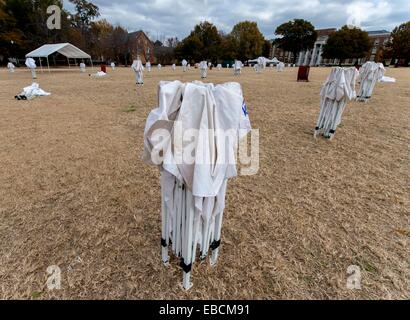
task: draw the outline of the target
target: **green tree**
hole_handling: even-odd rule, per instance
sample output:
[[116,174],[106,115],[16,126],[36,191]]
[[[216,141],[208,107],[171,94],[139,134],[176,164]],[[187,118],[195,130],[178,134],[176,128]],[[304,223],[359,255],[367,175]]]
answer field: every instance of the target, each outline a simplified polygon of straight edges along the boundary
[[92,20],[100,16],[99,10],[98,6],[97,6],[92,3],[85,0],[70,0],[70,2],[74,4],[77,13],[73,17],[72,21],[75,26],[82,30],[84,34],[91,26]]
[[237,58],[237,49],[235,40],[231,34],[226,35],[222,34],[221,33],[222,38],[219,58],[223,60],[233,60],[236,56]]
[[222,40],[222,38],[216,27],[211,23],[205,21],[195,26],[193,31],[191,31],[190,35],[177,45],[175,53],[178,59],[182,59],[183,58],[192,60],[197,61],[209,59],[213,61],[217,61],[220,54],[220,47]]
[[343,26],[340,30],[330,35],[328,40],[326,44],[323,49],[322,57],[329,59],[339,59],[340,64],[347,59],[357,59],[364,58],[369,52],[372,47],[371,41],[367,32],[355,27],[350,29],[348,26]]
[[236,53],[234,58],[237,58],[243,61],[255,58],[262,55],[265,43],[265,39],[259,29],[256,22],[247,21],[243,21],[235,25],[231,33],[231,35],[234,41],[236,49]]
[[408,64],[410,61],[410,21],[402,24],[394,29],[391,35],[391,40],[388,46],[391,50],[392,58],[400,60],[405,60]]
[[313,48],[314,44],[317,39],[317,33],[313,25],[308,21],[301,19],[295,19],[281,25],[276,29],[275,34],[280,37],[276,41],[279,47],[285,51],[292,52],[294,59],[294,63],[296,63],[297,56],[299,52]]
[[263,56],[266,57],[271,58],[270,56],[272,48],[273,43],[271,42],[273,41],[265,40],[264,43],[262,53]]
[[204,47],[202,42],[201,41],[198,36],[194,35],[191,35],[186,38],[180,43],[177,46],[175,50],[175,54],[178,60],[186,59],[192,62],[196,62],[204,58],[202,52]]
[[61,41],[66,40],[68,31],[67,25],[67,12],[62,10],[62,30],[49,30],[47,26],[47,18],[48,20],[47,8],[52,5],[56,5],[62,8],[62,0],[0,0],[0,53],[10,55],[20,55],[45,43]]

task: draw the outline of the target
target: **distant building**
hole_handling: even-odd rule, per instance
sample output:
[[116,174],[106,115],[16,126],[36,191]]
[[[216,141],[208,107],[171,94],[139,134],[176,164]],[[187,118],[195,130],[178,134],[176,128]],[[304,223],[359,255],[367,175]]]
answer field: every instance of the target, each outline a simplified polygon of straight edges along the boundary
[[377,31],[369,31],[368,33],[372,41],[373,45],[373,47],[367,58],[367,60],[379,62],[381,62],[384,48],[391,38],[391,34],[389,31],[385,30],[379,30]]
[[324,62],[322,56],[324,46],[327,42],[331,34],[338,30],[335,28],[329,28],[327,29],[321,29],[317,30],[318,37],[312,49],[310,50],[300,52],[298,58],[298,65],[320,66]]
[[[319,66],[326,65],[336,65],[340,63],[337,59],[323,59],[322,55],[324,46],[327,42],[330,35],[338,30],[335,28],[329,28],[327,29],[321,29],[317,30],[318,36],[313,48],[310,50],[300,52],[297,57],[297,65]],[[346,60],[344,64],[350,65],[356,63],[362,64],[367,61],[382,62],[382,55],[384,47],[391,37],[391,32],[384,30],[379,30],[377,31],[369,31],[368,33],[374,46],[368,55],[368,56],[358,61]],[[286,52],[281,49],[274,43],[272,50],[272,56],[273,56],[286,63],[294,63],[293,54],[289,52]]]
[[129,34],[130,49],[131,51],[132,59],[135,59],[139,55],[143,63],[150,61],[152,64],[154,61],[154,44],[142,30],[134,32],[130,33]]

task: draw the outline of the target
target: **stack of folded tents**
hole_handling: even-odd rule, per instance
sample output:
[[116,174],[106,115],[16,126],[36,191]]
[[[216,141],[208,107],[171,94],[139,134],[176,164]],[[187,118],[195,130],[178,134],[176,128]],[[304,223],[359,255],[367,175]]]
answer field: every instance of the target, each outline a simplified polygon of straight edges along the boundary
[[217,263],[221,241],[222,224],[225,206],[225,198],[228,180],[237,176],[236,155],[238,142],[251,131],[250,123],[241,87],[238,83],[228,83],[219,85],[205,84],[201,82],[186,83],[174,82],[161,82],[159,86],[158,108],[152,111],[147,120],[144,138],[144,161],[159,168],[161,173],[162,201],[162,258],[164,265],[169,263],[169,249],[180,259],[183,272],[183,288],[189,290],[192,285],[190,281],[191,271],[198,257],[203,262],[211,252],[211,266]]

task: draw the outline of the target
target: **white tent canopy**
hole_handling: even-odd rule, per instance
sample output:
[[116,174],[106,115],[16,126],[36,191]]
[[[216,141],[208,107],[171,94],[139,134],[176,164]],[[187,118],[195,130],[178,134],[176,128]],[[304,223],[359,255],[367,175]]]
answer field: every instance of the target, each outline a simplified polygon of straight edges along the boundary
[[[59,44],[47,44],[27,54],[26,58],[47,58],[48,69],[49,67],[49,62],[48,57],[52,54],[57,52],[67,57],[69,63],[69,59],[90,59],[92,65],[91,56],[80,49],[69,43],[61,43]],[[41,59],[40,62],[41,65]]]
[[271,60],[264,57],[262,57],[252,60],[248,60],[248,63],[258,63],[260,58],[264,59],[265,63],[270,63],[277,64],[281,62],[275,57]]

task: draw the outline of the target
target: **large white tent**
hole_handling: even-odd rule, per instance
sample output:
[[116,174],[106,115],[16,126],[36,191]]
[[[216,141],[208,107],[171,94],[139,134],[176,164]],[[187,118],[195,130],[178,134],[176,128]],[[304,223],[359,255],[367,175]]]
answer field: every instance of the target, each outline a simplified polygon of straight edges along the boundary
[[[47,60],[47,65],[49,70],[49,56],[57,52],[67,57],[68,64],[70,65],[69,59],[90,59],[92,65],[91,56],[80,49],[69,43],[61,43],[59,44],[48,44],[44,45],[37,49],[27,54],[26,58],[46,58]],[[42,67],[41,63],[41,59],[40,60],[40,66]]]

